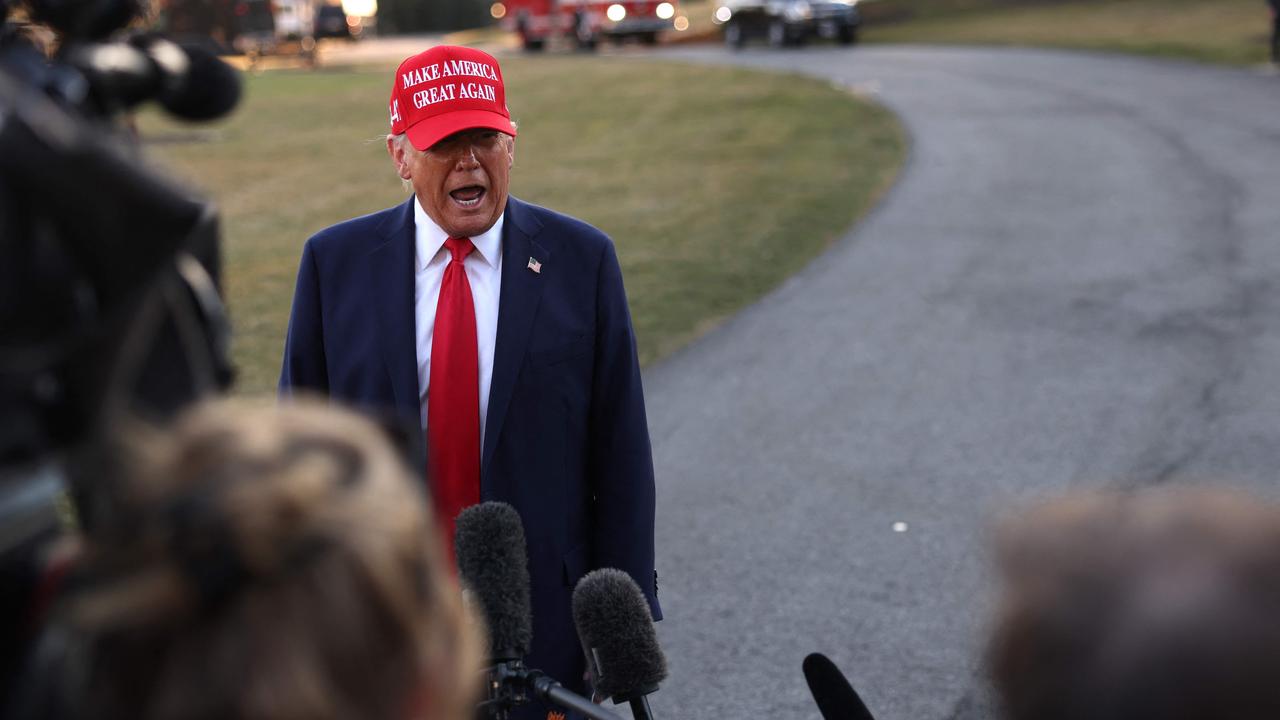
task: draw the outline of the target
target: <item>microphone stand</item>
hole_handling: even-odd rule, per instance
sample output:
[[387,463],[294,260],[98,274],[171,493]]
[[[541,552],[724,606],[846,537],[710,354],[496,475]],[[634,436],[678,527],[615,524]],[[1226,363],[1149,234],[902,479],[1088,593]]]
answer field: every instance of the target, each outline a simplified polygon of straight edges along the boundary
[[648,702],[648,696],[659,688],[655,685],[644,689],[634,690],[627,694],[614,697],[614,704],[628,703],[634,720],[655,720]]
[[577,712],[593,720],[624,720],[621,716],[596,704],[585,698],[564,688],[560,683],[538,671],[532,671],[535,675],[533,679],[533,689],[538,696],[569,710]]
[[[519,659],[496,662],[488,669],[487,690],[488,698],[477,705],[477,715],[480,720],[507,720],[511,708],[529,702],[532,695],[565,709],[579,713],[593,720],[625,720],[621,716],[565,688],[557,681],[539,670],[526,668]],[[647,712],[647,702],[641,697],[644,707]],[[637,719],[652,715],[635,715]],[[634,709],[636,701],[631,701]]]
[[629,703],[634,720],[653,720],[653,715],[647,699],[647,695],[640,695],[642,696],[630,699]]

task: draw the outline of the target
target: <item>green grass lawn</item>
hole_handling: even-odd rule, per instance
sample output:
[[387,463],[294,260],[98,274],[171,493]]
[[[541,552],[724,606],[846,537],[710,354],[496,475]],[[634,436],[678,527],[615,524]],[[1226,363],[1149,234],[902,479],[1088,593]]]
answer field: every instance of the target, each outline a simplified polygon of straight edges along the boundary
[[[509,104],[520,126],[511,190],[516,196],[584,218],[611,235],[618,246],[644,363],[670,352],[778,284],[839,236],[889,187],[906,151],[903,133],[889,112],[817,80],[736,70],[628,61],[622,58],[549,57],[504,59]],[[264,395],[274,389],[301,246],[310,234],[334,222],[396,204],[406,197],[385,153],[386,106],[392,67],[266,73],[247,77],[246,100],[233,118],[210,128],[177,126],[156,113],[143,114],[139,124],[151,154],[209,193],[220,204],[224,219],[227,297],[233,317],[240,395]]]
[[870,42],[901,42],[1027,45],[1118,51],[1240,65],[1258,64],[1267,61],[1270,14],[1265,0],[1042,0],[1035,2],[1009,0],[878,0],[867,5],[868,18],[883,17],[889,22],[869,24],[863,37]]

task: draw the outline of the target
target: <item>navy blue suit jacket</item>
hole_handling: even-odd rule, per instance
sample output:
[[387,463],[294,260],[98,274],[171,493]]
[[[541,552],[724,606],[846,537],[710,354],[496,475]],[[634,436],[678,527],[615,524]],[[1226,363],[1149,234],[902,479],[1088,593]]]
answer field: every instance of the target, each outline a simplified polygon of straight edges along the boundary
[[[510,197],[505,214],[499,312],[491,390],[482,457],[481,498],[512,503],[523,520],[528,545],[534,619],[533,647],[526,664],[543,670],[570,687],[580,687],[584,659],[571,618],[571,590],[581,576],[593,568],[614,567],[627,571],[645,592],[655,619],[660,619],[654,564],[654,485],[651,452],[632,325],[613,244],[605,234],[580,221]],[[413,197],[401,205],[330,227],[309,238],[303,251],[286,342],[280,392],[312,390],[369,410],[389,411],[420,428],[414,309],[415,239]],[[537,274],[528,267],[530,257],[542,264]]]

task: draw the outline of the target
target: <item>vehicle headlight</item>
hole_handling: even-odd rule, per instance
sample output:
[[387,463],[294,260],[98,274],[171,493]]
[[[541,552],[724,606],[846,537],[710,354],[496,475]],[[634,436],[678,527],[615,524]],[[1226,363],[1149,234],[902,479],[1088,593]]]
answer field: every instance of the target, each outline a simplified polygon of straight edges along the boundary
[[655,12],[657,17],[664,20],[672,18],[674,16],[675,12],[674,6],[669,2],[663,2],[656,7]]
[[728,22],[732,16],[732,11],[726,6],[721,6],[715,11],[714,18],[717,22],[722,23]]
[[620,4],[612,4],[607,8],[606,15],[609,20],[616,23],[622,21],[626,16],[626,8]]

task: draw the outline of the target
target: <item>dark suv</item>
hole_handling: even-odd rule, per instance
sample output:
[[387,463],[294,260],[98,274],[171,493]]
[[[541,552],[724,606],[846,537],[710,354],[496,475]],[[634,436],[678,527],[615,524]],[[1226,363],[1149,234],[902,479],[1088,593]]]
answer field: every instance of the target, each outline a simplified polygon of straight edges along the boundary
[[332,38],[350,40],[354,38],[345,13],[341,5],[322,5],[316,10],[314,25],[314,37],[319,38]]
[[860,19],[856,0],[722,0],[715,12],[715,20],[722,25],[725,43],[732,48],[740,48],[750,38],[763,38],[772,46],[800,45],[814,38],[832,39],[845,46],[856,42]]

